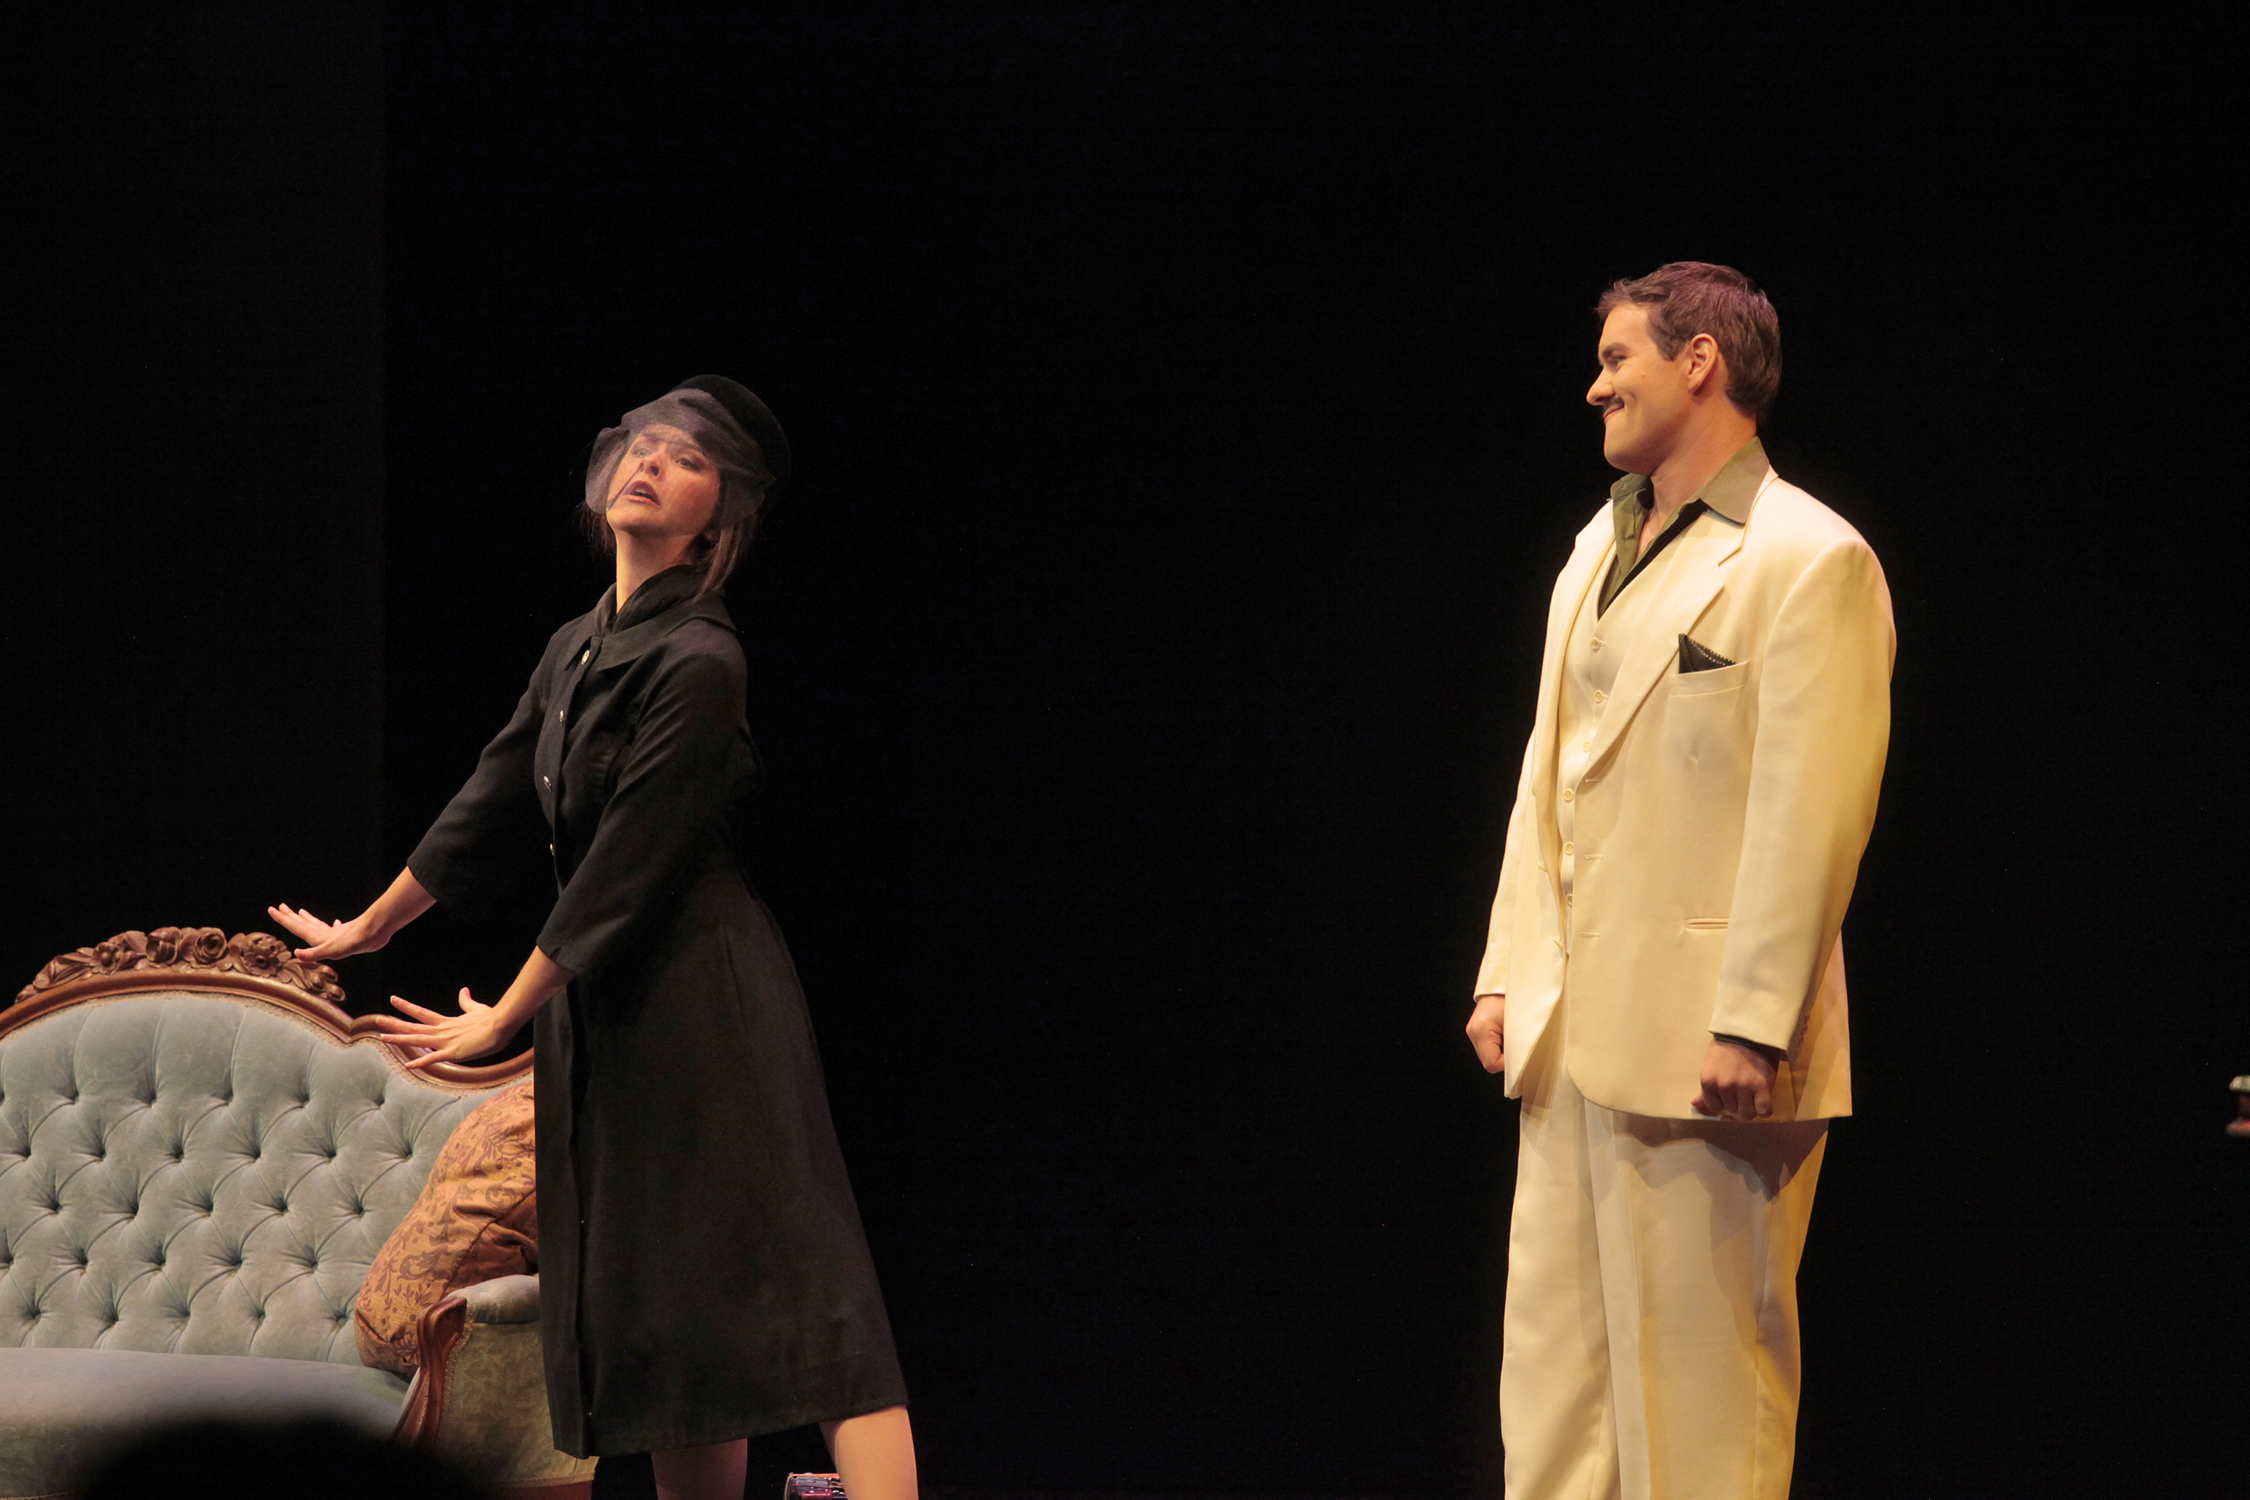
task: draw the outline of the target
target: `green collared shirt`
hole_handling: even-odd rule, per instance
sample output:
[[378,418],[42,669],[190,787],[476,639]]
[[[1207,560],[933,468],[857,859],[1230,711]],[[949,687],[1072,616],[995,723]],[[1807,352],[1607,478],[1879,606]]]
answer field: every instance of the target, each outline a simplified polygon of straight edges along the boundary
[[1618,594],[1664,548],[1708,509],[1738,526],[1746,524],[1759,487],[1770,467],[1759,439],[1752,437],[1705,483],[1698,495],[1680,508],[1644,554],[1639,547],[1639,533],[1655,501],[1649,476],[1628,474],[1612,485],[1611,496],[1615,541],[1614,559],[1598,602],[1597,614],[1604,613]]

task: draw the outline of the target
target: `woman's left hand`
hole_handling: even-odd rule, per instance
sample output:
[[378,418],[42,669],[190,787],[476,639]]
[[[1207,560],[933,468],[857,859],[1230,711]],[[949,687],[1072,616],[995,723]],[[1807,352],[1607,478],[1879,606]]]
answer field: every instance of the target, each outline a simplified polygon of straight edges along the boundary
[[460,993],[461,1014],[448,1016],[414,1004],[394,995],[391,1003],[413,1020],[381,1015],[373,1018],[388,1040],[404,1048],[418,1049],[418,1054],[406,1063],[407,1068],[418,1070],[439,1062],[462,1062],[487,1055],[505,1045],[516,1028],[501,1019],[495,1007],[474,1000],[465,986]]

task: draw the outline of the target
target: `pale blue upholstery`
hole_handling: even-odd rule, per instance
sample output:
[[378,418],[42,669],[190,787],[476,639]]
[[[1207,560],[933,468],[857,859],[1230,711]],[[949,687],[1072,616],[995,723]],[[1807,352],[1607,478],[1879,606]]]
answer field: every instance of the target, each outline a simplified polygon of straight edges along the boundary
[[[447,1135],[490,1091],[458,1092],[403,1075],[376,1045],[345,1046],[309,1020],[242,997],[163,988],[153,979],[148,993],[88,1001],[32,1021],[0,1039],[0,1497],[63,1490],[109,1433],[132,1425],[122,1410],[204,1406],[217,1393],[302,1414],[306,1404],[362,1425],[400,1407],[407,1383],[385,1372],[359,1369],[350,1314],[371,1259],[414,1202]],[[60,1389],[96,1390],[104,1366],[61,1350],[266,1357],[233,1369],[200,1360],[127,1359],[115,1367],[118,1404],[87,1412],[79,1432]],[[330,1378],[267,1360],[353,1366]]]

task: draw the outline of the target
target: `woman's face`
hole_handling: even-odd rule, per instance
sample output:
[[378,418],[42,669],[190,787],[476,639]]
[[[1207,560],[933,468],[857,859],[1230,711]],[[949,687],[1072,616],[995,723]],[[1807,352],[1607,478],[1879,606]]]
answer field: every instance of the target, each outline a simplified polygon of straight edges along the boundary
[[641,429],[628,444],[609,483],[608,523],[617,534],[652,541],[664,538],[692,539],[710,528],[721,494],[721,477],[715,464],[678,428],[657,424]]

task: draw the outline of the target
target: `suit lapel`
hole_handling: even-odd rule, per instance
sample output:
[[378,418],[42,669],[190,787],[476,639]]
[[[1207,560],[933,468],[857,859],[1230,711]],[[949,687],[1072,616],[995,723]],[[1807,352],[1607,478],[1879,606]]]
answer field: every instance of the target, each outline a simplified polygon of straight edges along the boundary
[[1553,791],[1557,722],[1563,661],[1574,622],[1610,552],[1614,529],[1609,508],[1605,506],[1579,535],[1573,555],[1558,578],[1551,602],[1533,731],[1531,788],[1538,816],[1536,825],[1550,872],[1560,848],[1547,849],[1555,822],[1550,807]]
[[1675,554],[1666,570],[1661,593],[1641,620],[1611,691],[1611,704],[1596,733],[1588,767],[1600,767],[1651,692],[1671,668],[1677,655],[1679,635],[1690,631],[1724,584],[1724,565],[1740,548],[1747,528],[1710,515],[1697,519],[1692,530],[1670,545]]

